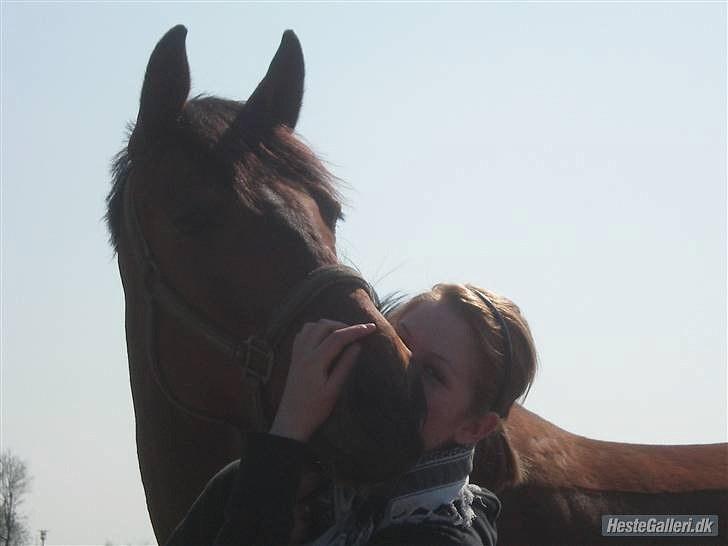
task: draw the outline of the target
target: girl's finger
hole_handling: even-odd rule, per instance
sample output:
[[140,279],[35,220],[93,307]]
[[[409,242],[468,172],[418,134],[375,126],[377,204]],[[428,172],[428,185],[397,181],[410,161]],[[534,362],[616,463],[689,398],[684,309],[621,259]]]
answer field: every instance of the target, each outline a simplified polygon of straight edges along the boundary
[[330,390],[330,394],[337,396],[346,380],[349,376],[361,350],[361,345],[357,343],[353,343],[344,350],[336,365],[331,372],[327,381],[327,386]]
[[308,339],[312,348],[316,348],[328,335],[337,330],[348,327],[349,325],[345,323],[328,319],[321,319],[312,325]]
[[326,362],[326,370],[334,359],[343,349],[347,345],[354,341],[370,334],[376,330],[376,326],[371,323],[350,326],[336,330],[325,338],[318,347],[317,352],[317,359],[322,362]]
[[335,325],[338,327],[345,327],[350,325],[348,324],[338,320],[323,318],[322,318],[315,322],[315,324],[326,325],[328,324]]
[[294,343],[298,342],[300,343],[310,338],[312,332],[316,326],[316,322],[308,322],[303,324],[303,325],[296,335],[294,339]]
[[314,350],[328,334],[340,328],[348,326],[347,324],[327,319],[322,319],[315,322],[309,322],[305,323],[294,338],[294,346],[310,351]]

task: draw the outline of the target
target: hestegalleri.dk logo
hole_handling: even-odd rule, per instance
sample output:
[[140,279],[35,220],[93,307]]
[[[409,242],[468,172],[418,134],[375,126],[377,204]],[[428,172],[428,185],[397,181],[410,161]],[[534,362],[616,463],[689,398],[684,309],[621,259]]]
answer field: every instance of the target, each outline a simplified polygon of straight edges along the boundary
[[602,515],[602,536],[718,536],[718,515],[625,515]]

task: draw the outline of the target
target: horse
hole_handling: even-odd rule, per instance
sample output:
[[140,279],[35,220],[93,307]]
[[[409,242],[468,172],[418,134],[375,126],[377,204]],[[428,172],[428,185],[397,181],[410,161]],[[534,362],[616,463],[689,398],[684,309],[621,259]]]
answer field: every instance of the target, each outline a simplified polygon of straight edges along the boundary
[[114,159],[106,217],[125,295],[125,320],[130,380],[135,417],[138,459],[149,512],[157,541],[164,543],[210,478],[241,453],[241,431],[267,431],[284,388],[294,335],[304,323],[324,317],[350,323],[375,322],[378,332],[362,341],[362,351],[331,417],[310,442],[321,460],[343,479],[355,482],[382,480],[400,473],[422,453],[419,429],[425,411],[420,383],[411,379],[404,345],[376,307],[375,294],[357,272],[339,265],[335,247],[335,224],[342,216],[340,199],[331,174],[294,133],[303,97],[304,65],[300,43],[292,31],[285,32],[267,73],[246,102],[203,95],[189,98],[190,78],[183,25],[167,31],[151,54],[143,82],[138,115],[125,147]]
[[[287,31],[264,79],[245,103],[201,96],[190,99],[184,26],[171,29],[152,52],[144,81],[138,118],[125,150],[115,159],[113,187],[108,199],[107,218],[125,292],[127,341],[140,467],[152,523],[159,543],[163,542],[213,474],[240,454],[239,428],[260,431],[276,406],[286,374],[292,334],[303,322],[325,316],[349,322],[374,321],[380,334],[368,341],[336,412],[313,443],[341,475],[360,481],[380,479],[405,467],[420,451],[416,430],[422,417],[421,392],[408,376],[402,343],[375,306],[376,297],[359,277],[336,266],[335,227],[341,216],[340,201],[332,180],[312,153],[292,134],[301,106],[304,70],[300,45],[293,32]],[[477,445],[472,481],[499,493],[504,507],[498,523],[500,544],[512,546],[650,543],[648,539],[601,537],[601,514],[720,514],[720,537],[690,538],[690,544],[725,543],[728,499],[728,445],[722,444],[695,446],[652,446],[596,441],[570,433],[516,404],[502,429]],[[686,542],[683,538],[659,538],[657,544]]]

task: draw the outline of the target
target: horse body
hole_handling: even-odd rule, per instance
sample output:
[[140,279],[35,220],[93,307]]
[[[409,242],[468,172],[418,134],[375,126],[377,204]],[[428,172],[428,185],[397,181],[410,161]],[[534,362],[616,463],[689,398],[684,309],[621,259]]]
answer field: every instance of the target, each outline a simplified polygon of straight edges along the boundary
[[[497,490],[503,504],[503,512],[498,524],[500,541],[503,545],[568,544],[608,544],[620,539],[601,536],[601,516],[608,514],[719,514],[719,537],[690,538],[690,544],[708,544],[725,543],[728,500],[728,444],[692,445],[645,445],[599,441],[572,434],[520,406],[514,406],[507,422],[506,431],[481,445],[472,481]],[[650,543],[641,538],[639,544]]]

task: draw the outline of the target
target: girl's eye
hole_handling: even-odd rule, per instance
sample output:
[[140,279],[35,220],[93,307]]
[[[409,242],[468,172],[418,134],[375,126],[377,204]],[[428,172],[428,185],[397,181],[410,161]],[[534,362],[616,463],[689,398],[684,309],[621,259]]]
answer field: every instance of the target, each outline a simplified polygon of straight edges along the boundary
[[444,383],[444,379],[437,368],[430,364],[425,364],[423,367],[424,374],[440,383]]

